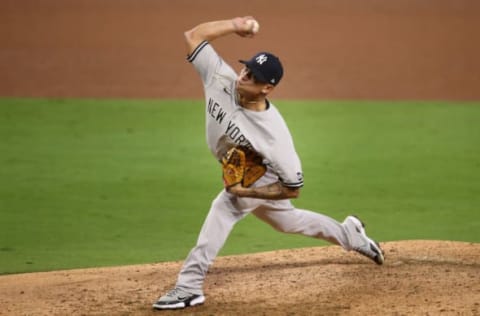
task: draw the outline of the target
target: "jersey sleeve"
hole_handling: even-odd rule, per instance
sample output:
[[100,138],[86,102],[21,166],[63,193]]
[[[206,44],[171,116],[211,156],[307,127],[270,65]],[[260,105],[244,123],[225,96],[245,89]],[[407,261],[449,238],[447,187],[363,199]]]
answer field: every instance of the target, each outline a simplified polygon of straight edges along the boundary
[[252,147],[264,157],[264,162],[267,164],[269,171],[275,174],[278,179],[285,187],[298,188],[302,187],[304,183],[301,162],[294,145],[293,140],[287,125],[282,116],[274,105],[270,103],[268,111],[258,112],[247,112],[249,125],[247,137],[251,143]]
[[292,188],[298,188],[302,187],[304,183],[301,162],[294,145],[293,139],[286,123],[282,116],[272,103],[267,116],[262,117],[263,122],[258,122],[258,130],[261,130],[263,137],[259,138],[253,138],[255,144],[265,158],[269,167],[277,176],[282,185]]
[[191,54],[187,56],[187,60],[192,64],[200,75],[202,81],[204,86],[208,86],[212,82],[216,75],[223,76],[227,78],[235,78],[235,73],[224,61],[217,53],[211,45],[206,41],[204,41],[198,45]]
[[276,174],[278,175],[280,181],[284,186],[294,188],[299,188],[303,186],[303,174],[300,160],[295,150],[293,143],[291,139],[285,139],[276,146],[273,151],[275,152],[271,157],[271,166]]

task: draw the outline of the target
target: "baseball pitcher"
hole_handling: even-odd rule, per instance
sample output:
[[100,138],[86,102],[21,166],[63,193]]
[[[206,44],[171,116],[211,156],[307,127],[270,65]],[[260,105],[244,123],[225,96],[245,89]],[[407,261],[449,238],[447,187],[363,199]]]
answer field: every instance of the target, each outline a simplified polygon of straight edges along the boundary
[[239,61],[244,65],[238,75],[217,53],[210,43],[217,38],[231,34],[236,34],[242,37],[253,37],[258,30],[258,22],[252,17],[238,17],[233,19],[203,23],[184,33],[188,54],[188,60],[199,74],[204,87],[205,99],[206,140],[211,153],[220,164],[222,170],[225,189],[220,192],[213,202],[199,234],[197,243],[185,260],[174,288],[158,299],[153,305],[153,309],[179,309],[204,303],[203,283],[208,269],[224,244],[235,224],[247,215],[252,214],[282,233],[294,233],[325,240],[340,246],[347,250],[354,250],[381,265],[384,261],[383,252],[378,244],[366,235],[362,222],[354,216],[349,216],[341,223],[327,216],[311,211],[296,208],[289,199],[298,198],[303,182],[302,167],[287,125],[276,107],[267,97],[277,86],[283,77],[283,69],[280,59],[270,52],[260,52],[249,59]]

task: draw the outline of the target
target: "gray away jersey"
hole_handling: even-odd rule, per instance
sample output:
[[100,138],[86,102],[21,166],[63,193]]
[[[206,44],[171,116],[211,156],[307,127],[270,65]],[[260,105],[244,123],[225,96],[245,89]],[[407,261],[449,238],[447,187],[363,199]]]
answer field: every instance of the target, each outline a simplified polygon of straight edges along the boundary
[[206,135],[208,147],[218,161],[230,148],[239,145],[245,146],[253,149],[263,156],[268,168],[267,177],[271,177],[274,183],[278,178],[283,185],[294,188],[303,186],[303,177],[300,160],[295,150],[289,130],[283,118],[275,106],[270,102],[267,110],[258,112],[245,109],[236,103],[235,92],[236,73],[216,52],[208,42],[204,41],[189,55],[187,60],[192,63],[200,75],[203,83],[206,100]]

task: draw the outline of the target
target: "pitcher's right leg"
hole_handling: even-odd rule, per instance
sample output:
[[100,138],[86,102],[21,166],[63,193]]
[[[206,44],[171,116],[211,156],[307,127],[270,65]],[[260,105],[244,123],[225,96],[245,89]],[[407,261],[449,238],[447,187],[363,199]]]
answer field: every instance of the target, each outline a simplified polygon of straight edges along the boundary
[[356,216],[348,216],[342,224],[332,218],[312,211],[293,208],[291,209],[281,210],[262,208],[254,210],[253,214],[270,225],[278,231],[288,233],[302,234],[306,236],[322,239],[341,246],[348,251],[353,250],[367,257],[379,265],[384,263],[384,254],[378,243],[368,237],[366,234],[363,223]]
[[252,212],[255,216],[269,224],[275,229],[281,232],[287,233],[302,234],[311,237],[326,240],[330,242],[341,246],[347,249],[349,248],[349,240],[345,229],[342,224],[332,218],[325,215],[307,210],[293,208],[286,210],[278,210],[272,209],[260,208]]

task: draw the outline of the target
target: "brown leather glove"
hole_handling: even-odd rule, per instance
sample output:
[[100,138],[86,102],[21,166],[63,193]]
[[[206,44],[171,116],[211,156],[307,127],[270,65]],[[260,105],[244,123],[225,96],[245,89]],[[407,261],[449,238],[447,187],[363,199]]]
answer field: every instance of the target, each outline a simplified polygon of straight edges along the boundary
[[266,173],[266,167],[263,163],[263,159],[259,154],[254,151],[244,147],[232,147],[222,159],[223,180],[226,188],[230,187],[236,184],[241,183],[243,187],[249,187]]

